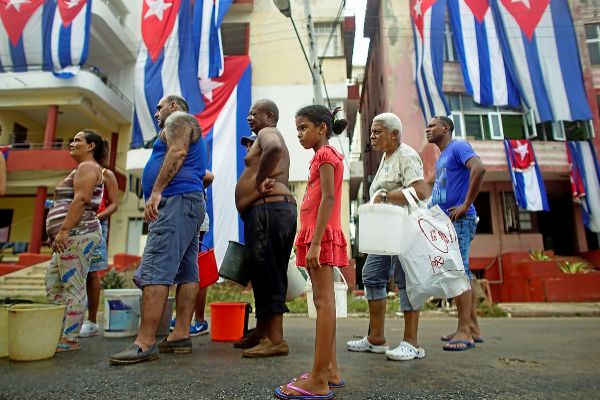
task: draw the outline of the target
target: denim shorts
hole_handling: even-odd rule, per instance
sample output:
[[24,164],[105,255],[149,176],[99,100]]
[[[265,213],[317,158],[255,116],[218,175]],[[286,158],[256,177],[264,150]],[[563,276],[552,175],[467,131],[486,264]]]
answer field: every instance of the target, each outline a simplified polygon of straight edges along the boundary
[[399,298],[402,311],[414,311],[406,292],[406,280],[404,271],[397,256],[377,255],[369,254],[366,259],[365,263],[362,270],[362,278],[366,291],[366,296],[367,300],[377,300],[386,298],[387,294],[387,284],[390,278],[394,275],[394,280],[399,290]]
[[469,267],[469,256],[471,243],[475,236],[477,226],[478,218],[475,214],[472,216],[466,216],[453,222],[458,238],[461,256],[465,269],[465,273],[469,280],[473,280],[474,277]]
[[198,234],[205,212],[205,200],[202,192],[192,192],[163,197],[160,202],[158,208],[158,218],[149,224],[148,236],[141,262],[141,285],[166,285],[199,282],[197,258],[199,239]]
[[100,223],[102,231],[102,236],[98,245],[95,249],[93,254],[88,272],[96,272],[102,270],[106,270],[108,267],[107,242],[108,224],[108,220],[101,220]]

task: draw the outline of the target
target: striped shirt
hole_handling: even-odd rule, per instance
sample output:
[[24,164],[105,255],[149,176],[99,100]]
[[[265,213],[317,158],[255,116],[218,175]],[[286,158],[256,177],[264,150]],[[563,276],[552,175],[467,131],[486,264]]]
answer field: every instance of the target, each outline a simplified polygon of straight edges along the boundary
[[[48,213],[46,221],[46,230],[50,239],[54,240],[66,218],[68,212],[74,198],[73,180],[76,169],[55,189],[54,202]],[[79,222],[69,233],[69,236],[87,234],[101,229],[97,216],[98,209],[102,200],[104,182],[102,178],[102,181],[94,187],[91,201],[85,204],[83,213]]]

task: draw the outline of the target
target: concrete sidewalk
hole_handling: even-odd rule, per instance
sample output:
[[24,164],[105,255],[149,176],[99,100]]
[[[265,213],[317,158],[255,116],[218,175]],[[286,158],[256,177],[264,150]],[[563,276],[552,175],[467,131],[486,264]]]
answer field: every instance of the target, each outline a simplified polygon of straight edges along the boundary
[[[336,399],[583,399],[599,398],[600,388],[598,377],[600,353],[600,318],[505,318],[481,320],[485,342],[466,352],[443,352],[440,335],[452,332],[456,326],[456,319],[445,317],[424,317],[420,326],[420,344],[426,351],[425,359],[402,362],[387,361],[383,354],[355,353],[346,351],[345,342],[368,332],[368,320],[363,318],[338,319],[337,342],[338,360],[342,376],[347,382],[346,388],[336,390]],[[6,358],[0,360],[0,399],[187,399],[271,399],[274,388],[309,370],[312,362],[314,341],[314,320],[298,316],[285,318],[285,334],[291,350],[289,356],[267,359],[243,359],[240,350],[233,348],[230,343],[212,342],[208,336],[193,338],[194,352],[188,355],[162,354],[159,360],[125,367],[108,365],[108,355],[121,350],[132,342],[133,338],[107,338],[100,336],[81,340],[82,350],[58,354],[53,359],[24,363],[11,362]],[[398,346],[403,330],[403,319],[390,317],[386,322],[386,333],[391,346]]]
[[595,317],[600,316],[600,303],[499,303],[498,306],[512,317]]

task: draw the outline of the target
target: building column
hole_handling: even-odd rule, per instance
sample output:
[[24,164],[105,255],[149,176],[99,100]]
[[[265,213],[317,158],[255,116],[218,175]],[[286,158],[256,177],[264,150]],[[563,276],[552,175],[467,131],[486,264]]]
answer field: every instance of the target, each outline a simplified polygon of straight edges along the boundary
[[48,108],[44,138],[44,143],[43,147],[46,149],[52,148],[55,141],[56,135],[56,131],[58,115],[59,110],[57,105],[50,105]]
[[44,213],[45,209],[45,202],[47,194],[47,187],[43,186],[37,187],[36,196],[34,207],[33,221],[32,225],[30,243],[28,251],[31,253],[40,253],[43,229],[45,229]]

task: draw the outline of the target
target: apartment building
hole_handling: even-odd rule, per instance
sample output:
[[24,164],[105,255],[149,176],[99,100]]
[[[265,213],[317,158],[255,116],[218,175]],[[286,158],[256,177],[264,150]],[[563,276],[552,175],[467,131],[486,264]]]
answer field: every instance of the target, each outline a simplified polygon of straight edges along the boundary
[[[600,96],[600,20],[597,2],[570,0],[569,4],[575,25],[588,102],[593,113],[593,120],[536,124],[532,122],[531,115],[518,108],[494,107],[480,107],[466,92],[448,18],[446,18],[443,75],[443,91],[449,101],[456,127],[455,137],[466,139],[480,156],[488,171],[480,194],[475,202],[480,218],[477,234],[472,246],[471,257],[492,257],[508,252],[546,249],[562,255],[573,255],[599,247],[598,235],[584,227],[580,207],[572,199],[569,176],[570,168],[564,140],[592,140],[597,154],[600,143],[600,116],[598,107]],[[424,161],[427,183],[433,184],[435,162],[439,153],[436,147],[427,143],[425,136],[425,121],[420,108],[415,81],[415,51],[409,2],[400,2],[385,0],[368,0],[364,35],[371,39],[360,106],[364,174],[362,193],[368,193],[369,184],[377,169],[381,155],[371,151],[369,144],[369,130],[372,118],[379,113],[389,111],[396,113],[403,120],[404,130],[402,140],[420,153]],[[546,188],[551,212],[531,212],[517,208],[502,139],[531,139]]]

